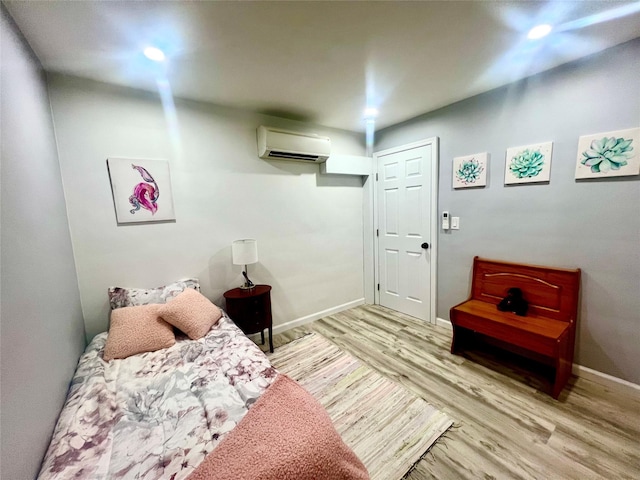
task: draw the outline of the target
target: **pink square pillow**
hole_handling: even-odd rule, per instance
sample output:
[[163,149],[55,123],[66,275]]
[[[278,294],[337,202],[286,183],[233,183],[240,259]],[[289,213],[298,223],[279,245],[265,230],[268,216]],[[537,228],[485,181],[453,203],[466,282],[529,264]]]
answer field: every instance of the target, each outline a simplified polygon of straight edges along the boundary
[[152,304],[141,306],[124,307],[112,311],[109,330],[103,357],[105,361],[124,358],[139,353],[154,351],[172,346],[176,342],[172,326],[161,319],[158,313],[160,305]]
[[158,313],[164,320],[180,330],[194,340],[201,338],[206,335],[214,324],[221,318],[222,314],[221,310],[200,293],[192,289],[186,289],[167,303],[160,306]]

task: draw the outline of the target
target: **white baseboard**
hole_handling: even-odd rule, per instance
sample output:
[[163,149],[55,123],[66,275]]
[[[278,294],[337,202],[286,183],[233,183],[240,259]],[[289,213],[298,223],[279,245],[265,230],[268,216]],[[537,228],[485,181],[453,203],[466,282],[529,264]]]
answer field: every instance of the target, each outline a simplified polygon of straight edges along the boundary
[[450,321],[448,320],[437,317],[436,318],[436,326],[439,326],[447,328],[451,330],[452,330],[452,325]]
[[[590,380],[605,386],[614,386],[618,387],[622,386],[631,389],[637,393],[640,392],[640,385],[610,375],[578,364],[573,364],[572,369],[573,375]],[[442,318],[436,318],[436,325],[452,329],[452,325],[450,321]]]
[[632,390],[636,393],[640,393],[640,385],[619,378],[593,369],[576,364],[573,364],[572,371],[573,374],[579,377],[590,380],[605,386],[614,386],[619,387],[621,386]]
[[[281,324],[275,325],[273,328],[273,335],[278,334],[288,330],[314,321],[327,316],[352,308],[365,304],[365,298],[361,298],[356,300],[349,302],[318,312],[306,316]],[[259,336],[259,333],[255,335],[249,335],[250,339]]]

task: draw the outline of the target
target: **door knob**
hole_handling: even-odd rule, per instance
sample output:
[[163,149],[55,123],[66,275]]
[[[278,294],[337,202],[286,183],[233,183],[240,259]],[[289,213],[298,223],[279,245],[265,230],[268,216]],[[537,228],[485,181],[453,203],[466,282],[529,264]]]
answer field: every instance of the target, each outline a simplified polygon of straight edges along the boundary
[[425,242],[421,244],[421,248],[423,249],[427,249],[429,248],[429,244]]

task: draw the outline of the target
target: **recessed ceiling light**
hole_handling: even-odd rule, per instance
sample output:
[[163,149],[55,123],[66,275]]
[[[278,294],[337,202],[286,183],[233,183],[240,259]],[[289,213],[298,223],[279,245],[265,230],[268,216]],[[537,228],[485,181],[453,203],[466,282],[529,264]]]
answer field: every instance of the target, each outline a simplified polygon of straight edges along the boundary
[[532,28],[528,33],[527,37],[532,40],[541,38],[549,34],[552,29],[551,25],[545,24],[541,24],[543,25],[538,25]]
[[145,56],[151,60],[158,62],[161,62],[165,60],[165,55],[163,51],[155,47],[147,47],[143,52]]
[[369,107],[364,110],[364,117],[370,119],[377,117],[378,113],[379,113],[377,109],[372,107]]

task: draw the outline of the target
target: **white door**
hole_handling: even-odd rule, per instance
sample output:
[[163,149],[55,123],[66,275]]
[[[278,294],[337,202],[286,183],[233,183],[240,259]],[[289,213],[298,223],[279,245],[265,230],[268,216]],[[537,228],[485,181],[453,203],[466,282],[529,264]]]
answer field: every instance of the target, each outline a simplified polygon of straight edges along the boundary
[[435,323],[435,238],[438,230],[434,223],[436,195],[433,180],[437,179],[437,139],[426,141],[376,153],[378,178],[377,186],[378,238],[377,258],[378,264],[379,304],[409,315]]

